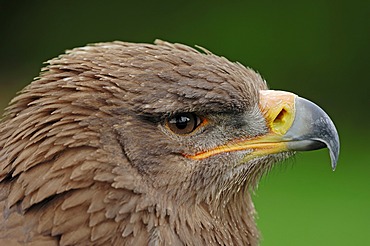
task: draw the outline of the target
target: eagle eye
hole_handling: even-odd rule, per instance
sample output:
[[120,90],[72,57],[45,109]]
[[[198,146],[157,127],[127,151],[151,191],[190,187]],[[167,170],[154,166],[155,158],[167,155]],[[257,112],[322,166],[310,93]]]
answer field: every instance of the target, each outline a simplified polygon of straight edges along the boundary
[[198,127],[202,122],[201,118],[195,114],[193,113],[179,113],[175,115],[167,118],[165,123],[168,128],[174,133],[180,135],[185,135],[190,133],[197,129]]

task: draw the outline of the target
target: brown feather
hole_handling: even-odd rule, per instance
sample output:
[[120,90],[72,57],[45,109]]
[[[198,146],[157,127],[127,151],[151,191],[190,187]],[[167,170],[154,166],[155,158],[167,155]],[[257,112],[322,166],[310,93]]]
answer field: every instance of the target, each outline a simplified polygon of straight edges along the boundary
[[[248,189],[257,177],[246,178],[246,173],[237,175],[234,181],[224,181],[222,175],[225,170],[209,168],[223,165],[207,163],[202,167],[181,157],[181,150],[193,152],[200,148],[199,141],[194,143],[189,140],[181,141],[166,134],[158,122],[167,116],[182,112],[200,112],[204,114],[223,114],[254,111],[258,102],[258,90],[267,88],[265,83],[258,74],[238,63],[233,63],[208,51],[202,53],[185,45],[169,43],[157,40],[155,45],[118,42],[96,44],[74,49],[50,61],[38,77],[12,100],[0,124],[0,210],[4,216],[0,217],[0,245],[23,245],[207,245],[211,244],[234,245],[257,245],[258,235],[254,222],[254,210]],[[215,144],[218,140],[209,140],[205,145]]]

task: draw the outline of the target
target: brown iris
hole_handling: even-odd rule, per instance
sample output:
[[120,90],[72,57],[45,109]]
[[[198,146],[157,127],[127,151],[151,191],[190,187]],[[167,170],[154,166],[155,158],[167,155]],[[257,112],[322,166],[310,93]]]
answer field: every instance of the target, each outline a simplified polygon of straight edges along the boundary
[[192,132],[200,125],[202,121],[201,120],[196,114],[192,113],[180,113],[166,119],[166,124],[171,131],[176,134],[183,135],[188,134]]

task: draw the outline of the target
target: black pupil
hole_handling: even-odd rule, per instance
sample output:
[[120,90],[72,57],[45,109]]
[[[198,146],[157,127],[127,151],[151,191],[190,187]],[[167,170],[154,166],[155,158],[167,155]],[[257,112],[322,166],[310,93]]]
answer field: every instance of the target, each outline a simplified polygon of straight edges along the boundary
[[181,116],[177,116],[176,119],[176,127],[179,129],[184,129],[186,128],[188,124],[191,120],[189,117],[180,115]]

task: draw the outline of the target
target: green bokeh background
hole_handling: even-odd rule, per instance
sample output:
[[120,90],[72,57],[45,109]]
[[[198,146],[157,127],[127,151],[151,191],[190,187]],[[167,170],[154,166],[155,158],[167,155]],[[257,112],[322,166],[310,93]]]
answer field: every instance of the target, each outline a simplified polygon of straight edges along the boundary
[[138,42],[153,42],[156,38],[193,45],[203,46],[215,53],[226,57],[233,61],[238,61],[259,71],[268,82],[271,88],[292,91],[317,103],[331,116],[337,127],[341,138],[341,154],[336,172],[331,172],[328,151],[323,150],[298,154],[295,158],[279,165],[262,180],[255,195],[255,204],[258,211],[258,224],[263,236],[261,246],[278,245],[370,245],[370,177],[369,134],[370,10],[370,1],[332,1],[326,0],[298,1],[128,1],[10,1],[0,1],[0,109],[4,108],[9,100],[38,74],[43,62],[71,48],[99,41],[120,40]]

